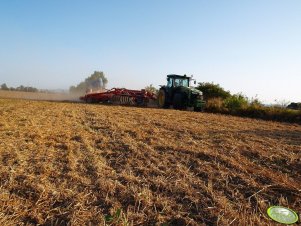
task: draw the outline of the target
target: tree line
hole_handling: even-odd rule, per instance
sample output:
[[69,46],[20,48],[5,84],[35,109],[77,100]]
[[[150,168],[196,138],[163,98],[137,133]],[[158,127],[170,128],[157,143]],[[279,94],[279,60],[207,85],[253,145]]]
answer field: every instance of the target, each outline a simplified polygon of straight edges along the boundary
[[39,92],[39,90],[37,88],[29,86],[24,86],[22,85],[15,88],[13,87],[8,87],[6,83],[3,83],[0,87],[1,90],[10,91],[16,91],[31,92]]

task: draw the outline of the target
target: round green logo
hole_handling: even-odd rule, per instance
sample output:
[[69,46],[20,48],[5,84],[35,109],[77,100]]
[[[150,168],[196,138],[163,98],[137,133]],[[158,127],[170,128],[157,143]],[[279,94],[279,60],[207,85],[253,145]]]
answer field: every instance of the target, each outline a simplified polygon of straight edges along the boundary
[[274,220],[274,221],[285,224],[292,224],[297,222],[298,220],[298,215],[292,210],[291,209],[279,206],[273,206],[269,208],[268,208],[267,212],[268,216]]

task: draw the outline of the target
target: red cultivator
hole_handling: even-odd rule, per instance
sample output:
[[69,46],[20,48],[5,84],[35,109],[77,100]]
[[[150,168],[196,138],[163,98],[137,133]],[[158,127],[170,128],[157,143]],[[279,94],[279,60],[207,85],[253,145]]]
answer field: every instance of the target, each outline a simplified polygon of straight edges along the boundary
[[96,92],[88,93],[84,96],[80,97],[80,99],[88,103],[108,103],[124,105],[129,105],[146,106],[150,100],[155,100],[156,98],[155,94],[154,94],[143,89],[141,90],[132,90],[121,88],[113,88],[104,92]]

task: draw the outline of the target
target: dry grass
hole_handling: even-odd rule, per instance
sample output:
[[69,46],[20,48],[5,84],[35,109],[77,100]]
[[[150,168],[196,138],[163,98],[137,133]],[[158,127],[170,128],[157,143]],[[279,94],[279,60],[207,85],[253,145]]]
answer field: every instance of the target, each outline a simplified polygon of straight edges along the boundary
[[265,216],[268,205],[283,205],[301,212],[301,125],[271,122],[228,116],[171,110],[136,108],[68,103],[41,102],[24,100],[0,99],[0,225],[148,225],[276,225]]

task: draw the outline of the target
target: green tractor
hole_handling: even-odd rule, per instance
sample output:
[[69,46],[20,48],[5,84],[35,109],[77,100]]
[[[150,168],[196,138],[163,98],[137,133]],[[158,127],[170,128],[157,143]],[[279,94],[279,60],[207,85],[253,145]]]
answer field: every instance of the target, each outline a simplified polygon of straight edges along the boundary
[[[158,106],[161,108],[168,108],[172,105],[174,109],[186,109],[189,107],[193,107],[195,111],[202,111],[205,106],[205,102],[203,98],[202,92],[190,86],[190,81],[191,83],[192,78],[185,75],[184,76],[180,75],[170,74],[172,75],[167,75],[167,85],[161,86],[158,95]],[[196,84],[195,80],[193,84]]]

